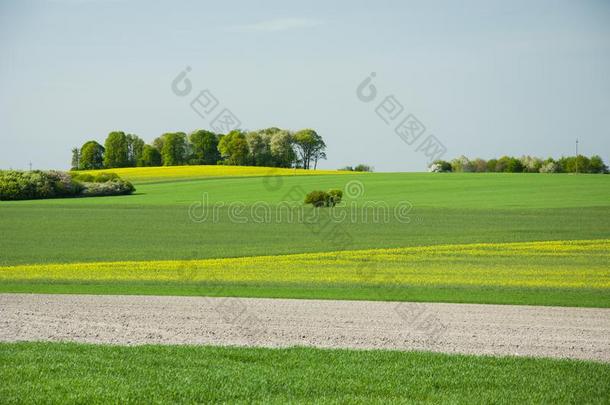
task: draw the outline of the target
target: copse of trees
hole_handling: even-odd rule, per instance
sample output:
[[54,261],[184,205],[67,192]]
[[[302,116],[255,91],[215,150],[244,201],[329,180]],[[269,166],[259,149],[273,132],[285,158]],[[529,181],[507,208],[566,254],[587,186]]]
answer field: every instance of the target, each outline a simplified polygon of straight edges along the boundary
[[205,130],[196,130],[188,135],[183,132],[166,133],[154,139],[151,144],[146,144],[139,136],[114,130],[107,137],[103,146],[95,141],[88,141],[79,148],[72,148],[72,170],[79,170],[140,166],[209,165],[219,164],[228,165],[243,165],[281,167],[298,167],[306,169],[316,169],[319,160],[326,159],[326,145],[321,136],[311,129],[302,130],[295,133],[288,130],[273,127],[255,131],[234,130],[226,134],[218,134]]
[[429,166],[429,172],[497,172],[522,173],[608,173],[608,168],[605,164],[600,156],[594,155],[589,158],[582,155],[574,156],[562,157],[556,160],[552,158],[544,160],[540,158],[529,156],[523,156],[519,158],[507,156],[503,156],[497,159],[484,160],[479,158],[471,160],[464,155],[450,161],[437,160]]

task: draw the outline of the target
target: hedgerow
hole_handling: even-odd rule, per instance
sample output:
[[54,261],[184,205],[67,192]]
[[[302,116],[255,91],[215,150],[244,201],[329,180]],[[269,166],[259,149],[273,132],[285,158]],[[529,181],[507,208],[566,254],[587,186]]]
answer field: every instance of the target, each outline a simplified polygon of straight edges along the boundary
[[90,175],[72,175],[59,171],[30,171],[0,170],[0,200],[21,200],[89,196],[104,196],[130,194],[135,190],[132,184],[127,181],[121,179],[114,173],[107,174],[103,173],[94,176]]

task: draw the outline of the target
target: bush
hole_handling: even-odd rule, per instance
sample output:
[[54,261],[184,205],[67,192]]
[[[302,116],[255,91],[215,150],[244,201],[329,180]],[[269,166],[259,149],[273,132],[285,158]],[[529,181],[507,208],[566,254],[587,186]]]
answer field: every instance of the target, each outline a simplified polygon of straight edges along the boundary
[[94,178],[95,178],[92,174],[86,173],[79,173],[71,172],[70,174],[74,180],[80,181],[83,182],[94,182]]
[[329,197],[328,193],[327,193],[323,191],[313,191],[309,193],[308,193],[304,201],[307,204],[311,204],[315,207],[321,207],[325,206],[327,201]]
[[0,171],[0,200],[15,200],[38,199],[60,197],[68,197],[78,195],[82,190],[82,186],[71,178],[67,173],[55,171],[44,172],[42,171],[31,171],[27,172],[19,171]]
[[315,207],[333,207],[341,202],[343,194],[342,190],[336,189],[332,189],[327,192],[317,190],[311,192],[306,195],[304,202],[307,204],[311,204]]
[[51,170],[46,173],[51,181],[53,182],[56,195],[59,196],[74,196],[79,194],[83,189],[82,184],[74,180],[69,173],[59,171]]
[[452,170],[452,166],[449,162],[441,160],[435,160],[429,167],[429,172],[451,172]]
[[371,166],[363,164],[358,164],[360,165],[355,166],[353,170],[357,172],[372,172],[373,170],[373,168]]
[[135,189],[133,185],[129,182],[121,179],[114,179],[106,182],[102,182],[84,183],[84,189],[82,193],[83,196],[103,196],[122,195],[131,194]]
[[327,194],[328,194],[326,206],[333,207],[341,202],[343,194],[343,191],[338,189],[331,189],[333,190],[329,190]]
[[0,200],[20,200],[86,196],[116,195],[129,194],[136,189],[130,183],[119,178],[116,174],[102,173],[98,175],[71,173],[56,171],[0,171]]

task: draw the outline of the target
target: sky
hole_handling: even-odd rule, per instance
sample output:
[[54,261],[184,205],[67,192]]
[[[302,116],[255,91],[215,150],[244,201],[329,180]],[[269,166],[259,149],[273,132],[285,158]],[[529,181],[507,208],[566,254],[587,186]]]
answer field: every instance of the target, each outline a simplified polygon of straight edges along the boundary
[[168,1],[86,0],[0,1],[0,168],[27,169],[69,169],[72,148],[92,139],[102,143],[109,132],[116,130],[137,134],[149,143],[161,133],[213,128],[215,116],[231,112],[242,129],[251,130],[274,126],[294,130],[313,128],[326,140],[328,159],[318,166],[328,170],[360,163],[372,165],[376,171],[425,171],[431,158],[520,156],[526,154],[544,157],[574,154],[575,140],[579,139],[579,152],[587,155],[598,154],[610,162],[610,0],[451,1]]

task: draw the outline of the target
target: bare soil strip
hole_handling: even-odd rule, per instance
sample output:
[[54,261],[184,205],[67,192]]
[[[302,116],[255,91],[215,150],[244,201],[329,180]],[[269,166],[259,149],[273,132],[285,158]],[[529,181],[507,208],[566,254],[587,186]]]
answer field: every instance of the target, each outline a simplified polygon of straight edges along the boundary
[[65,341],[116,344],[195,344],[282,347],[297,345],[336,348],[420,350],[451,353],[536,356],[583,359],[610,362],[610,309],[432,303],[404,303],[357,301],[307,300],[189,297],[0,294],[0,341]]

